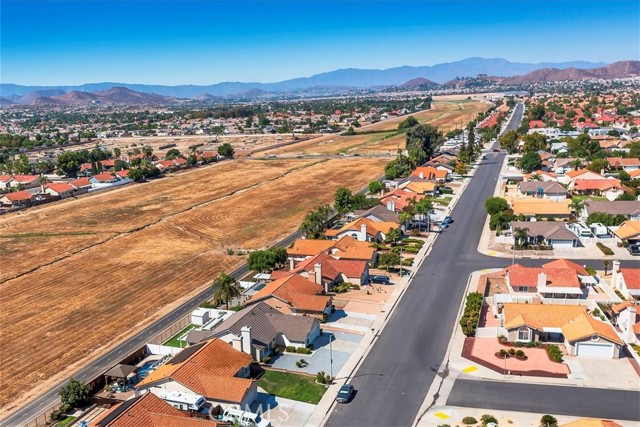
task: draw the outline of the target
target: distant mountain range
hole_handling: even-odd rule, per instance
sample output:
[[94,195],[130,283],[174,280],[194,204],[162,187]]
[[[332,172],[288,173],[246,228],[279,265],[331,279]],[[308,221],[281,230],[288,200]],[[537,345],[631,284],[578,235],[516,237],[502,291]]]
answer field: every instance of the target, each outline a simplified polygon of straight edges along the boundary
[[622,61],[610,65],[580,61],[560,63],[541,63],[537,64],[517,63],[498,58],[492,59],[470,58],[456,62],[418,67],[405,66],[383,70],[357,69],[343,69],[303,78],[299,78],[273,83],[253,83],[227,82],[204,86],[192,85],[169,86],[119,83],[93,83],[76,86],[24,86],[6,83],[0,84],[0,104],[63,105],[110,104],[169,104],[178,102],[180,97],[203,101],[214,101],[226,98],[258,98],[293,92],[318,93],[343,91],[348,89],[401,87],[408,88],[429,88],[458,81],[460,77],[484,75],[493,80],[507,84],[516,84],[591,78],[620,78],[639,75],[640,61]]

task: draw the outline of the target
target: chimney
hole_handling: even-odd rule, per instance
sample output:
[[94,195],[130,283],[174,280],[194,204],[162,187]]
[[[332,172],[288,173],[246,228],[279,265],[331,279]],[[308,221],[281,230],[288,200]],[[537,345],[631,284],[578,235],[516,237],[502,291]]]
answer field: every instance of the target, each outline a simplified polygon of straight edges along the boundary
[[605,174],[605,170],[603,169],[600,170],[600,175],[604,176]]
[[367,241],[367,227],[365,223],[362,223],[361,226],[360,234],[358,240],[361,241]]
[[314,265],[314,282],[318,284],[322,284],[322,268],[321,264],[318,263]]
[[235,336],[235,334],[232,338],[232,345],[234,349],[238,351],[242,351],[242,341],[241,337]]
[[295,265],[294,260],[291,256],[289,259],[289,265],[290,271],[293,270],[294,270]]
[[612,264],[612,268],[611,273],[612,273],[611,282],[611,287],[615,289],[619,289],[619,287],[617,281],[619,273],[620,265],[620,261],[618,260],[614,260]]
[[537,285],[538,289],[541,288],[546,287],[547,285],[547,275],[543,272],[542,272],[538,274]]
[[420,179],[424,179],[424,174],[423,172],[419,172],[419,177]]
[[393,200],[389,200],[387,203],[387,209],[393,212],[395,212],[395,201]]
[[637,310],[635,306],[629,306],[627,310],[628,315],[625,327],[625,341],[632,343],[635,341],[634,325],[636,321],[637,314]]
[[241,328],[241,337],[242,351],[250,355],[252,355],[252,344],[251,327],[247,326],[245,326]]

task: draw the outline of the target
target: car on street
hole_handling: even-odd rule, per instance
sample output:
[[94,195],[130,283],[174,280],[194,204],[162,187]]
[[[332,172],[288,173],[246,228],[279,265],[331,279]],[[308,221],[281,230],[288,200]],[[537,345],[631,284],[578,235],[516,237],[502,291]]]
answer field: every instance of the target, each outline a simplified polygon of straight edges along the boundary
[[391,282],[389,276],[383,275],[374,275],[370,276],[370,283],[387,285],[391,284]]
[[496,152],[500,152],[500,150],[498,149],[494,149],[491,151]]
[[640,256],[640,245],[629,245],[627,248],[630,254],[636,256]]
[[449,224],[442,222],[441,222],[437,225],[439,225],[440,229],[445,229],[449,227]]
[[442,223],[447,224],[447,225],[453,223],[454,221],[451,216],[446,216],[442,221]]
[[354,387],[350,384],[344,384],[339,390],[335,400],[336,400],[336,402],[345,404],[350,402],[352,399],[354,395],[355,391]]

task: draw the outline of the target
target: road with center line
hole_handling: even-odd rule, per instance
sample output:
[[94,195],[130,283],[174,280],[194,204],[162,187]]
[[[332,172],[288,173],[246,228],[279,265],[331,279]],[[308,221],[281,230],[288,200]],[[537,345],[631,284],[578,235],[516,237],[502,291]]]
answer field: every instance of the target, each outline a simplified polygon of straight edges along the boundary
[[[493,194],[505,153],[487,153],[487,159],[482,162],[452,212],[455,222],[437,238],[429,255],[419,268],[391,317],[360,366],[350,381],[358,392],[350,404],[335,406],[325,425],[332,426],[410,426],[414,421],[432,383],[446,357],[449,342],[457,317],[459,307],[464,295],[469,275],[474,271],[489,268],[503,268],[511,264],[511,260],[486,256],[476,251],[485,221],[484,200]],[[501,394],[503,407],[521,408],[522,396],[527,396],[528,410],[545,413],[544,405],[546,401],[537,399],[540,390],[529,390],[525,384],[518,384],[513,391]],[[636,419],[640,393],[631,391],[626,404],[622,404],[616,418]],[[617,397],[609,394],[612,390],[600,390],[600,403],[594,402],[593,412]],[[505,130],[518,128],[522,115],[523,105],[518,103],[517,110]],[[567,394],[579,399],[584,388],[571,389],[559,387],[558,395]],[[602,261],[577,260],[581,264],[600,266]],[[525,265],[538,265],[541,261],[523,259],[518,262]],[[500,388],[503,383],[496,383],[495,387]]]

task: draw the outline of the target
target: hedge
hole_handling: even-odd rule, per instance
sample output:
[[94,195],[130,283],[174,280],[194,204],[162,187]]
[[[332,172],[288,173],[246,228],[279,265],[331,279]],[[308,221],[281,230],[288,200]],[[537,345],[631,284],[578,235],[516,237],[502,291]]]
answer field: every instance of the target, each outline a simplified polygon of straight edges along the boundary
[[469,294],[467,297],[463,315],[459,322],[462,328],[462,332],[469,337],[474,337],[479,319],[483,298],[482,294],[475,292]]
[[549,345],[546,349],[549,356],[551,360],[555,362],[562,363],[563,361],[563,356],[562,352],[558,346],[556,345]]
[[599,243],[598,241],[597,246],[605,255],[614,255],[614,254],[613,250],[608,247],[600,242]]

